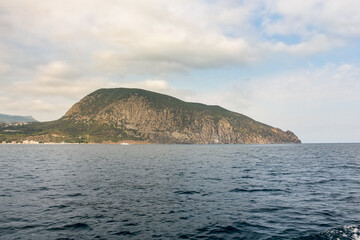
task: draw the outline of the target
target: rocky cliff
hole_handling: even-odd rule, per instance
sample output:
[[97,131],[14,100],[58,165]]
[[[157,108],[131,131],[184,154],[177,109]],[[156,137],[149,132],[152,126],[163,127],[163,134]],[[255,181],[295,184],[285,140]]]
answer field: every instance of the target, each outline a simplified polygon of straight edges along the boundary
[[90,94],[77,103],[53,126],[65,135],[71,133],[73,137],[97,141],[116,141],[124,139],[145,140],[155,143],[301,143],[296,135],[289,131],[283,131],[256,121],[244,115],[226,110],[218,106],[211,106],[195,103],[188,103],[169,96],[139,89],[116,88],[118,89],[100,89]]

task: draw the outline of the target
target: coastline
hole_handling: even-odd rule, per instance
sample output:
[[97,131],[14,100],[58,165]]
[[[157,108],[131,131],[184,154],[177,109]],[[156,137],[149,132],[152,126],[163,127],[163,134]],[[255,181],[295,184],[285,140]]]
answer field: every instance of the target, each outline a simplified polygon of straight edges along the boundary
[[27,141],[18,142],[12,141],[14,142],[0,142],[1,145],[62,145],[77,144],[75,145],[84,144],[90,145],[93,144],[103,144],[122,145],[129,145],[148,144],[152,144],[151,142],[147,141],[140,141],[130,140],[126,141],[126,140],[116,142],[106,141],[99,143],[92,142],[86,143],[78,143],[58,142],[43,142],[45,143],[33,141],[29,141],[25,140]]

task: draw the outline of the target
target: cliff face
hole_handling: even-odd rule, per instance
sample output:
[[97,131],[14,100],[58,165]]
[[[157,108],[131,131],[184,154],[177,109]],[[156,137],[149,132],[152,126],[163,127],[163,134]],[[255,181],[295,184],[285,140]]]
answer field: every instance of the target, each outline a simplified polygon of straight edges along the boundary
[[100,89],[87,96],[71,108],[60,121],[64,124],[82,125],[82,134],[86,133],[88,137],[93,134],[114,139],[132,139],[147,140],[154,143],[298,143],[301,141],[290,131],[285,132],[277,128],[271,127],[253,120],[243,115],[229,111],[218,106],[209,106],[201,104],[191,103],[187,103],[175,98],[165,95],[138,89],[130,89],[121,88],[117,89]]

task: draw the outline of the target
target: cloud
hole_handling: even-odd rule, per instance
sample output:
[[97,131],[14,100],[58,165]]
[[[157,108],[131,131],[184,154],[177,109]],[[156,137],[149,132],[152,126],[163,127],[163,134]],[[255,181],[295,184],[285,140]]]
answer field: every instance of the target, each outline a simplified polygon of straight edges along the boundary
[[61,104],[55,104],[39,99],[32,99],[30,100],[26,98],[20,97],[13,99],[14,98],[5,97],[1,97],[0,100],[0,108],[2,113],[18,115],[34,115],[34,112],[37,112],[39,117],[40,116],[46,114],[47,116],[51,115],[51,113],[55,112]]
[[26,47],[29,46],[40,51],[50,50],[50,54],[68,53],[70,58],[80,58],[89,62],[94,61],[100,71],[104,72],[137,73],[156,73],[186,70],[190,68],[203,68],[248,62],[253,57],[246,40],[242,37],[230,38],[223,34],[220,30],[219,24],[223,25],[227,21],[223,19],[235,17],[234,13],[227,14],[214,12],[223,15],[218,18],[211,16],[215,8],[201,2],[197,3],[186,0],[170,2],[158,0],[154,2],[134,1],[130,3],[126,1],[112,1],[80,0],[75,2],[65,1],[48,1],[29,4],[25,1],[4,2],[0,4],[4,12],[0,21],[4,27],[0,34],[13,42],[18,42],[29,51]]
[[349,64],[343,64],[337,65],[332,64],[317,68],[300,69],[258,79],[252,82],[252,91],[250,100],[251,104],[249,108],[245,109],[245,113],[260,121],[286,129],[290,129],[298,133],[304,142],[310,142],[357,141],[354,132],[360,127],[357,120],[360,116],[358,109],[360,102],[360,83],[357,78],[360,74],[360,67]]
[[[148,74],[155,75],[226,66],[242,66],[258,62],[270,51],[278,51],[294,54],[315,54],[322,51],[327,51],[347,41],[346,36],[360,36],[359,26],[360,22],[356,9],[357,1],[346,0],[347,4],[333,0],[300,1],[296,0],[290,2],[281,0],[271,1],[196,1],[184,0],[174,1],[158,0],[150,2],[137,0],[129,2],[125,1],[78,0],[30,2],[25,0],[1,1],[0,34],[6,47],[17,50],[18,62],[25,64],[21,59],[25,59],[30,68],[41,63],[62,59],[72,65],[80,66],[102,75],[125,76],[129,74],[142,75]],[[296,44],[288,43],[281,39],[290,35],[300,36]],[[10,61],[10,54],[6,57]]]
[[172,89],[169,85],[167,81],[159,79],[149,79],[147,80],[138,82],[126,83],[122,84],[123,87],[134,88],[140,88],[149,90],[154,91],[168,91],[171,89]]
[[360,23],[360,18],[356,11],[360,6],[360,2],[352,0],[336,1],[338,0],[317,0],[309,1],[295,0],[291,1],[283,0],[277,0],[275,1],[264,1],[266,8],[265,22],[264,20],[263,25],[266,32],[271,35],[278,34],[284,35],[293,34],[301,35],[302,37],[306,37],[321,33],[333,35],[354,36],[360,36],[360,30],[358,27]]
[[18,94],[37,96],[60,96],[64,97],[77,98],[80,96],[102,87],[111,87],[116,85],[102,78],[91,77],[83,76],[74,69],[67,63],[63,61],[55,61],[47,64],[38,66],[34,78],[29,81],[25,81],[17,82],[10,86],[9,90]]
[[139,43],[135,46],[128,45],[127,52],[117,51],[100,51],[95,54],[95,60],[98,64],[99,70],[125,73],[138,73],[142,74],[147,73],[157,74],[165,72],[180,71],[185,71],[194,68],[198,69],[238,64],[243,64],[253,60],[254,56],[245,40],[241,39],[233,40],[218,36],[200,37],[196,36],[181,40],[174,38],[175,41],[157,39],[151,40],[147,40],[146,45]]
[[331,64],[318,68],[297,70],[293,72],[287,72],[253,82],[258,90],[258,98],[274,99],[288,101],[296,100],[297,101],[301,100],[303,102],[318,100],[324,102],[329,102],[330,100],[339,101],[346,99],[353,100],[360,100],[359,94],[357,93],[360,89],[360,83],[357,78],[360,74],[360,68],[349,64],[336,65]]
[[10,65],[6,64],[0,62],[0,76],[8,72],[9,70],[10,72],[10,67],[11,69]]
[[205,92],[197,92],[189,94],[183,95],[182,98],[187,101],[192,102],[197,102],[204,103],[210,105],[218,105],[227,109],[231,111],[235,111],[241,113],[246,112],[251,105],[251,97],[252,91],[251,86],[246,83],[241,83],[243,84],[228,86],[224,86],[220,88],[215,91]]
[[313,36],[310,40],[294,44],[285,44],[284,42],[280,41],[273,43],[266,43],[263,45],[264,49],[264,53],[266,50],[272,54],[274,53],[286,53],[291,54],[297,56],[305,56],[312,55],[316,53],[320,53],[338,47],[342,46],[346,43],[338,39],[332,39],[325,35],[321,34]]

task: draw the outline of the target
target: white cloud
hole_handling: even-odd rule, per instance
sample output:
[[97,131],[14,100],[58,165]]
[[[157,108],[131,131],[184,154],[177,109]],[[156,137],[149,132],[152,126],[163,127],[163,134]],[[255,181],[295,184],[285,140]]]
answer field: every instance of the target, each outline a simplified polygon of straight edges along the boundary
[[325,35],[321,34],[313,36],[310,40],[301,42],[296,44],[285,44],[284,42],[268,43],[264,43],[264,52],[269,51],[272,55],[274,52],[287,53],[292,54],[296,56],[304,56],[311,55],[329,50],[335,47],[343,46],[345,43],[338,39],[332,39]]
[[11,69],[10,65],[6,64],[0,62],[0,76],[1,76],[10,71],[10,67]]
[[28,81],[17,82],[10,86],[8,90],[18,94],[34,96],[59,96],[78,99],[76,98],[102,87],[112,87],[117,85],[101,78],[82,76],[74,69],[71,68],[69,64],[63,61],[55,61],[48,64],[39,66],[38,66],[34,77],[32,80]]
[[358,92],[360,89],[360,83],[357,78],[360,74],[360,68],[349,64],[337,65],[330,64],[320,68],[298,70],[294,72],[290,72],[268,78],[264,81],[254,82],[259,93],[262,93],[257,97],[264,97],[269,99],[276,99],[290,101],[293,99],[305,101],[322,100],[320,101],[335,100],[354,99],[360,100],[360,96]]
[[[20,97],[15,98],[5,97],[0,97],[0,112],[3,113],[15,115],[31,115],[36,118],[40,116],[40,120],[45,120],[56,119],[52,117],[60,114],[56,112],[64,108],[59,104],[48,102],[44,100],[40,99],[32,99]],[[34,112],[36,115],[34,116]],[[41,118],[45,116],[45,118]]]
[[[1,1],[0,6],[3,11],[0,17],[0,35],[5,41],[1,43],[9,46],[8,42],[17,43],[22,49],[22,59],[28,55],[28,61],[53,61],[54,59],[43,59],[53,55],[77,66],[86,66],[86,71],[90,68],[98,73],[118,75],[137,74],[157,74],[234,65],[240,66],[259,60],[270,50],[301,54],[305,52],[311,54],[332,49],[347,41],[341,35],[352,36],[360,33],[358,26],[360,22],[356,9],[357,1],[346,0],[348,4],[334,0],[299,1],[246,1],[216,1],[212,2],[183,0],[175,1],[158,0],[149,2],[137,0],[129,2],[123,1],[77,0],[29,2],[25,0]],[[273,36],[278,34],[286,36],[293,34],[301,36],[298,44],[289,44],[283,41],[273,40]],[[258,33],[263,30],[268,34],[268,38],[262,39]],[[255,18],[259,18],[262,29],[252,23]]]
[[51,77],[55,78],[62,77],[67,78],[65,77],[71,76],[71,71],[69,66],[66,62],[62,61],[55,61],[46,65],[42,65],[38,67],[38,75],[43,76]]
[[204,103],[210,105],[217,105],[225,108],[229,110],[234,111],[241,113],[246,112],[251,105],[251,95],[252,91],[251,86],[246,83],[242,83],[241,85],[235,86],[229,86],[220,88],[215,91],[205,92],[200,92],[183,95],[182,98],[187,101],[192,102],[197,102]]
[[275,1],[264,1],[267,11],[267,20],[264,24],[265,29],[268,34],[280,34],[284,35],[293,34],[299,34],[304,37],[310,36],[321,33],[354,36],[360,36],[360,30],[358,27],[360,23],[360,17],[357,10],[360,8],[360,2],[355,0],[346,0],[342,1],[334,0],[314,0],[310,1],[296,0],[289,1],[285,0],[277,0]]
[[65,1],[50,1],[30,3],[21,0],[1,3],[4,13],[0,21],[5,27],[0,34],[9,39],[20,42],[26,46],[37,46],[42,51],[45,43],[52,51],[57,50],[70,54],[70,58],[79,58],[90,62],[95,61],[99,71],[107,72],[134,73],[153,73],[177,71],[192,68],[202,68],[247,62],[253,58],[250,47],[245,39],[241,37],[233,38],[226,37],[221,31],[220,26],[231,19],[224,20],[224,18],[239,18],[233,13],[224,14],[225,10],[220,13],[222,16],[218,18],[211,15],[215,8],[203,3],[184,0],[171,2],[162,0],[149,2],[143,1],[110,1],[106,2],[93,0]]
[[193,36],[180,41],[174,37],[175,41],[158,39],[150,40],[143,43],[137,43],[136,46],[127,46],[127,52],[113,50],[99,51],[94,56],[100,70],[107,71],[125,73],[136,73],[141,74],[148,73],[157,74],[165,72],[180,71],[185,71],[192,68],[204,68],[217,67],[236,64],[242,64],[254,60],[254,53],[252,53],[247,43],[242,39],[233,40],[222,36],[213,36],[205,37]]
[[168,91],[172,89],[167,82],[167,81],[159,79],[148,79],[148,80],[137,82],[127,83],[123,83],[122,86],[124,87],[133,88],[137,88],[146,89],[152,91]]
[[0,104],[4,105],[5,104],[9,101],[9,98],[5,96],[0,96]]
[[[356,141],[356,137],[353,133],[360,129],[357,119],[360,119],[360,112],[357,110],[360,105],[360,83],[357,78],[360,74],[360,67],[347,64],[341,65],[327,65],[320,68],[304,69],[258,79],[252,83],[251,106],[245,112],[256,119],[269,124],[294,131],[306,142],[313,141],[319,142],[346,141]],[[346,133],[349,129],[345,130],[348,126],[352,126],[352,135],[350,138],[350,132]]]

